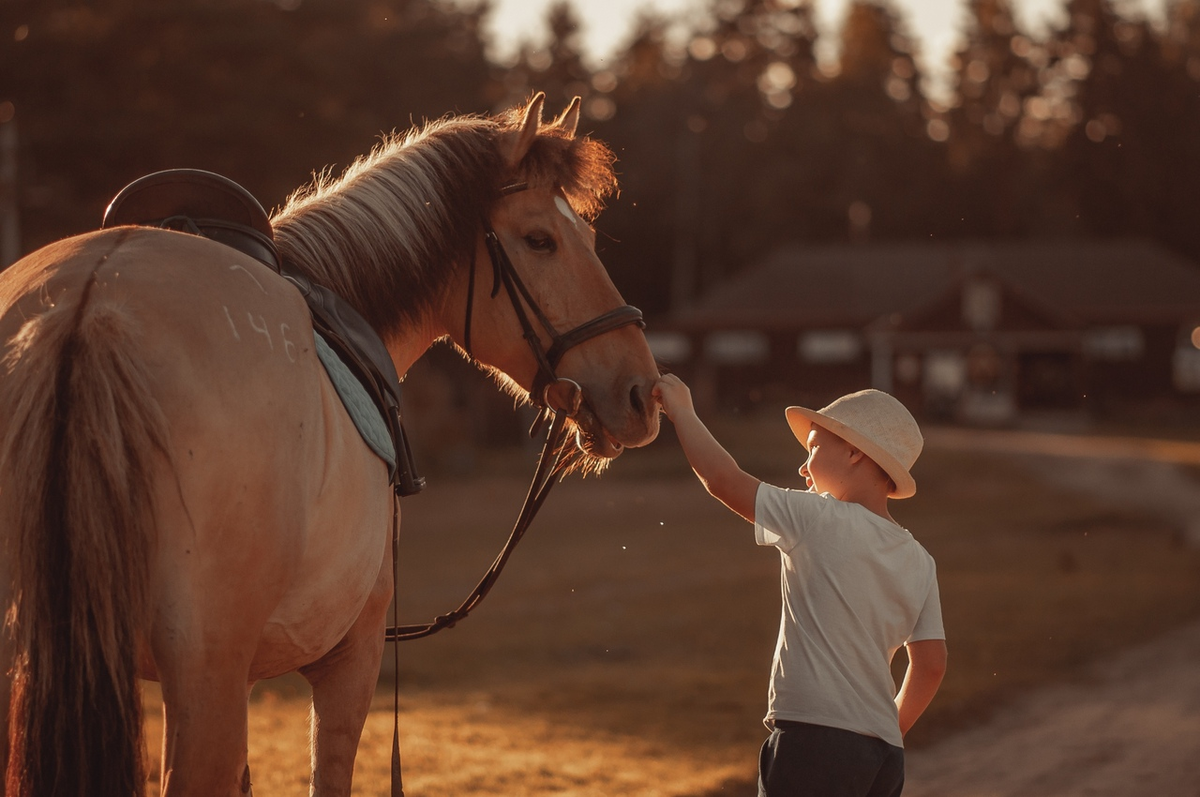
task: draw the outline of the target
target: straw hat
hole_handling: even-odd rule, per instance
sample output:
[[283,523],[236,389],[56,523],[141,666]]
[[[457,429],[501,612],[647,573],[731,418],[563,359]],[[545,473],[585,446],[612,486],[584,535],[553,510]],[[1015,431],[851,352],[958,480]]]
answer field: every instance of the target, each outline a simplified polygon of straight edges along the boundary
[[888,474],[897,488],[888,495],[892,498],[907,498],[915,494],[916,484],[909,471],[923,448],[923,438],[914,417],[897,399],[879,390],[869,389],[844,396],[818,411],[796,406],[786,408],[786,419],[793,433],[806,449],[808,434],[815,424],[837,435],[868,456]]

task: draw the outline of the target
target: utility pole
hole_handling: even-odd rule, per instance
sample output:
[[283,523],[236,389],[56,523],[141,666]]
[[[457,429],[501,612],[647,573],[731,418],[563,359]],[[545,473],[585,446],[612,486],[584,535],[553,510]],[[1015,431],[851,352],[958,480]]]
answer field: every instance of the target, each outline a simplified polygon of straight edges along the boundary
[[0,101],[0,270],[15,262],[20,257],[20,250],[17,193],[17,135],[14,105],[8,101]]

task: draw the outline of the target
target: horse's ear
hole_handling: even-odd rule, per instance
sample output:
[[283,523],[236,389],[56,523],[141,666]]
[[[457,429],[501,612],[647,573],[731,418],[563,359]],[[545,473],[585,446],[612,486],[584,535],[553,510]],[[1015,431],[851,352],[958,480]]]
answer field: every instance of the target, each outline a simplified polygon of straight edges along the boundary
[[581,104],[581,97],[575,96],[568,108],[563,113],[555,123],[555,125],[567,131],[570,138],[574,138],[577,130],[580,118]]
[[537,136],[541,121],[545,97],[545,93],[539,92],[530,101],[526,108],[524,120],[521,129],[512,143],[507,156],[508,167],[515,169],[528,153]]

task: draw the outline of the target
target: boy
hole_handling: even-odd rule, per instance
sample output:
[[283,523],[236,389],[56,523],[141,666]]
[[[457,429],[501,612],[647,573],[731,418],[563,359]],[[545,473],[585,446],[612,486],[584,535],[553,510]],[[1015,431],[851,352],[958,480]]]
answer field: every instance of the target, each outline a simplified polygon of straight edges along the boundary
[[[870,389],[843,397],[818,412],[795,406],[785,410],[789,427],[809,454],[798,472],[806,479],[807,492],[770,486],[745,473],[697,417],[687,385],[668,374],[655,385],[654,394],[675,427],[686,457],[708,492],[754,525],[757,544],[780,549],[783,613],[772,668],[766,724],[771,733],[760,752],[759,797],[838,796],[899,797],[904,781],[903,737],[933,699],[945,672],[946,651],[933,558],[888,513],[888,499],[913,496],[916,485],[909,471],[924,445],[918,425],[901,403],[886,393]],[[910,663],[898,694],[890,670],[891,656],[904,644]]]

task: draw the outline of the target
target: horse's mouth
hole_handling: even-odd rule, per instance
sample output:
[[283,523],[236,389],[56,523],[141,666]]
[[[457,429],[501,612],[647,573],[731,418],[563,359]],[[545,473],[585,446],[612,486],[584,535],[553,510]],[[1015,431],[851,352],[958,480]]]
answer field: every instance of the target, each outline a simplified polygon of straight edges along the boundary
[[576,429],[576,443],[580,451],[588,457],[597,460],[611,460],[620,455],[624,450],[625,446],[610,434],[585,402],[573,418]]

